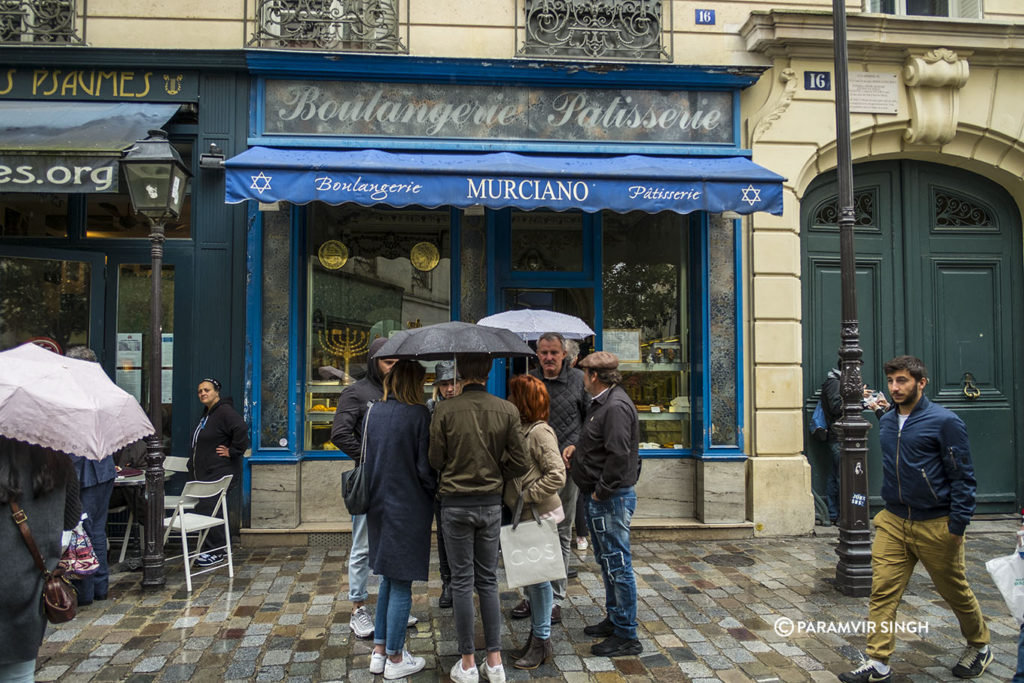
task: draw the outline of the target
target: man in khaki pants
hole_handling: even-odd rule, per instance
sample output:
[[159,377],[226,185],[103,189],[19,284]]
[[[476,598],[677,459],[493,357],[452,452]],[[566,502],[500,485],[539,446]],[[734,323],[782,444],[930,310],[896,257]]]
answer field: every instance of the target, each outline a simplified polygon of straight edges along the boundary
[[838,675],[846,683],[882,683],[894,678],[888,663],[894,649],[897,608],[917,561],[922,561],[938,592],[957,616],[967,647],[951,673],[960,678],[979,677],[994,658],[989,646],[990,634],[965,574],[964,533],[975,508],[976,484],[965,425],[959,417],[922,395],[928,380],[924,363],[913,356],[900,356],[884,364],[893,406],[878,422],[883,456],[882,496],[886,507],[874,517],[875,537],[872,547],[872,580],[866,653],[868,658],[857,669]]

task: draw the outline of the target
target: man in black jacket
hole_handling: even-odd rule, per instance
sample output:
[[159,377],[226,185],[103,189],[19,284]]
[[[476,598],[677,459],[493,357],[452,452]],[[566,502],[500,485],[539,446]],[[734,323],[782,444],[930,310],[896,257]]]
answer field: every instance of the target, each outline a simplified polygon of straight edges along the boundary
[[630,523],[637,501],[634,488],[639,476],[639,426],[636,408],[621,384],[621,375],[618,370],[618,358],[612,353],[598,350],[578,363],[584,370],[585,386],[592,399],[577,445],[568,447],[574,460],[571,474],[581,494],[587,496],[588,526],[595,555],[600,563],[605,586],[607,616],[600,623],[588,626],[583,630],[586,635],[606,638],[590,648],[595,656],[639,655],[643,648],[637,637],[637,608],[636,585],[631,560]]
[[[386,338],[380,337],[371,342],[367,354],[368,362],[366,376],[344,390],[340,396],[332,427],[331,442],[358,464],[364,419],[369,404],[383,396],[383,378],[395,363],[396,359],[372,359],[373,355],[387,342]],[[349,598],[354,605],[350,620],[350,628],[358,638],[369,638],[374,632],[374,620],[364,604],[368,596],[367,585],[369,574],[369,550],[366,519],[366,515],[353,515],[350,551],[348,566],[349,584]],[[415,617],[410,617],[410,625],[416,622]]]

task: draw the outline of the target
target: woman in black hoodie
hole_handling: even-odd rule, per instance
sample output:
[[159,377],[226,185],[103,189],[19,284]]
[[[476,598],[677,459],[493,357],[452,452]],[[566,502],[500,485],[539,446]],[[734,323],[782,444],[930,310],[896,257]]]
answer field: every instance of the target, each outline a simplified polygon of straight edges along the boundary
[[[243,454],[250,444],[247,425],[232,405],[230,398],[220,399],[221,383],[215,379],[204,379],[199,382],[197,394],[204,410],[193,436],[188,468],[191,479],[203,481],[215,481],[228,474],[232,475],[229,492],[240,486]],[[222,548],[227,545],[223,528],[218,526],[210,529],[204,544],[205,549]],[[221,550],[211,550],[197,557],[196,564],[201,567],[211,566],[224,560],[226,554]],[[204,498],[197,503],[196,512],[200,514],[212,514],[217,498]]]

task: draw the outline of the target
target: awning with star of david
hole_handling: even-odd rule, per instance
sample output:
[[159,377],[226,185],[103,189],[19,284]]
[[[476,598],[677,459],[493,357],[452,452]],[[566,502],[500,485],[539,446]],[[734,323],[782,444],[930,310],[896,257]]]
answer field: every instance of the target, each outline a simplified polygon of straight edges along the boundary
[[254,147],[226,161],[226,200],[229,204],[252,200],[264,203],[283,201],[298,204],[319,201],[335,205],[350,202],[365,206],[383,204],[395,207],[418,206],[433,208],[441,206],[503,208],[631,212],[635,211],[688,213],[696,211],[750,213],[762,211],[780,215],[783,209],[782,186],[784,178],[742,157],[661,157],[632,155],[609,157],[533,155],[510,153],[396,153],[377,150],[325,150]]

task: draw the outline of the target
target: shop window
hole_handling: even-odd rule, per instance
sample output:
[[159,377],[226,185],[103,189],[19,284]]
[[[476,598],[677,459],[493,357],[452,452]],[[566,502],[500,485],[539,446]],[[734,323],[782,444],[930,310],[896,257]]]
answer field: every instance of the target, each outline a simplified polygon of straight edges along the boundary
[[583,233],[582,214],[545,211],[532,211],[528,212],[513,210],[511,224],[511,267],[513,271],[530,272],[579,272],[583,270]]
[[604,309],[603,349],[619,355],[624,387],[639,410],[641,449],[691,449],[690,357],[688,313],[689,241],[689,217],[671,213],[652,215],[640,212],[617,215],[606,211],[603,215],[603,266],[602,281]]
[[13,194],[0,193],[0,237],[43,237],[64,238],[68,236],[68,194]]
[[864,10],[868,12],[914,16],[946,17],[953,18],[982,18],[982,0],[865,0]]
[[[134,396],[149,415],[150,411],[150,382],[156,370],[151,366],[149,357],[151,326],[150,305],[152,290],[152,267],[148,264],[121,264],[118,269],[117,294],[117,316],[115,370],[115,382],[123,389]],[[172,411],[174,324],[174,267],[164,264],[161,270],[161,345],[161,404],[164,445],[168,447],[171,433]]]
[[328,435],[340,392],[365,375],[369,361],[367,348],[376,337],[387,337],[397,330],[450,321],[451,287],[450,214],[449,210],[365,208],[349,205],[336,207],[316,204],[309,209],[306,289],[305,444],[306,450],[332,450]]
[[77,0],[0,0],[0,44],[9,44],[22,45],[27,43],[70,44],[83,44],[84,25],[81,25],[83,13],[79,11]]
[[554,58],[627,61],[671,61],[671,43],[667,31],[671,26],[671,3],[658,0],[595,0],[591,2],[553,2],[549,0],[517,0],[517,32],[518,56]]
[[[86,235],[90,238],[117,239],[136,238],[148,238],[150,234],[150,226],[147,219],[133,210],[123,173],[121,173],[119,185],[122,191],[115,193],[94,193],[86,195]],[[186,195],[181,214],[178,218],[166,221],[164,225],[165,239],[187,239],[192,237],[191,228],[191,213],[192,183],[188,182],[186,191]],[[187,168],[192,168],[192,145],[188,143],[175,142],[174,146]]]
[[[400,7],[405,7],[404,16],[408,18],[408,0],[315,0],[256,0],[254,20],[255,30],[247,45],[259,47],[282,47],[360,52],[407,53],[408,21],[400,21]],[[403,31],[406,35],[406,41],[401,40]]]
[[7,349],[33,339],[52,341],[61,352],[73,345],[89,345],[90,307],[90,283],[95,274],[90,263],[81,261],[35,258],[6,257],[0,257],[0,349]]

